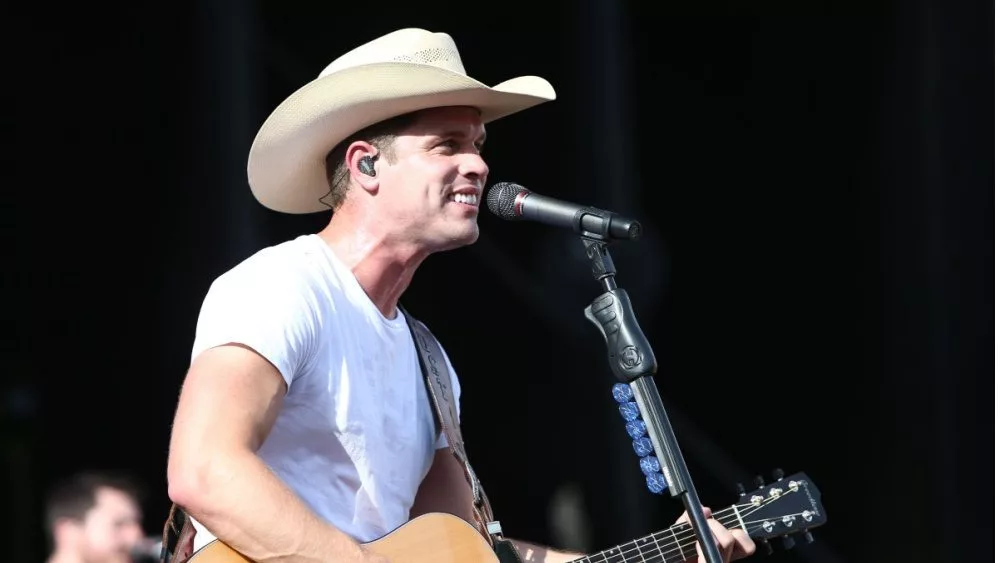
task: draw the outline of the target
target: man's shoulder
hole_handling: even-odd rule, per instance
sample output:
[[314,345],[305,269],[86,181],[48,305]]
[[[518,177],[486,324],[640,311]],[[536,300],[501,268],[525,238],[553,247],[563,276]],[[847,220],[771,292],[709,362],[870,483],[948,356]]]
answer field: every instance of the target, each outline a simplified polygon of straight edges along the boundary
[[319,249],[311,235],[305,235],[262,248],[238,262],[216,278],[215,284],[240,283],[288,285],[293,284],[306,283],[316,270]]
[[249,267],[268,267],[276,265],[296,266],[309,263],[322,249],[316,235],[302,235],[295,238],[261,248],[238,263],[233,269]]

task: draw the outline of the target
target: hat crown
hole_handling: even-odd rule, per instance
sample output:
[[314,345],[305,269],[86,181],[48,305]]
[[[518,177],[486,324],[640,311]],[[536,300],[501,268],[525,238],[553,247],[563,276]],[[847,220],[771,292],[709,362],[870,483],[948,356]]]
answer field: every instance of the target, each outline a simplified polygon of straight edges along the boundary
[[399,62],[434,66],[464,75],[466,73],[454,40],[447,33],[433,33],[419,28],[409,28],[395,31],[361,45],[339,57],[324,68],[319,77],[350,68],[369,64]]

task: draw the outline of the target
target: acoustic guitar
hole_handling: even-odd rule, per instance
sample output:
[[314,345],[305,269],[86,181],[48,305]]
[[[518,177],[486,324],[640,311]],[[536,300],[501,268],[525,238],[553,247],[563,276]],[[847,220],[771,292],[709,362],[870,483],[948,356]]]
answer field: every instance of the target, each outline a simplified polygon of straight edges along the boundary
[[[825,510],[821,504],[819,491],[805,474],[798,473],[789,477],[782,476],[767,486],[759,479],[757,488],[741,493],[736,504],[713,513],[712,517],[730,529],[741,529],[770,551],[769,539],[781,538],[786,549],[794,545],[794,535],[802,535],[807,543],[813,541],[811,530],[827,522]],[[411,563],[499,563],[497,556],[483,537],[463,519],[444,513],[432,513],[417,517],[384,536],[365,545],[373,552],[395,561]],[[684,522],[666,529],[578,559],[579,563],[677,563],[696,557],[697,538],[692,527]],[[254,563],[221,541],[214,540],[193,554],[188,563]]]

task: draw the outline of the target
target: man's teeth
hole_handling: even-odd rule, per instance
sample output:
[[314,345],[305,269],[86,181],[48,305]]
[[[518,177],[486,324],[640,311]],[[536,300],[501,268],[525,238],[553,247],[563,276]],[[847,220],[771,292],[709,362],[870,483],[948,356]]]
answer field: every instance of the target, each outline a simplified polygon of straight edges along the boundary
[[451,200],[456,202],[461,203],[472,205],[476,205],[478,201],[478,196],[471,194],[464,194],[456,193],[451,195]]

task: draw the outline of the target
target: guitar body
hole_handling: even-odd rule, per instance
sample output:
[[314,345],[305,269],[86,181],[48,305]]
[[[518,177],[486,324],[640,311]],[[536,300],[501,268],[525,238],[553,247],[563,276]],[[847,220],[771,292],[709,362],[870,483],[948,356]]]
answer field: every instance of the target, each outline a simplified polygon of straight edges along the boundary
[[[464,520],[452,515],[440,513],[433,513],[419,516],[381,538],[365,544],[366,548],[393,561],[405,561],[409,563],[498,563],[498,559],[490,545],[473,527]],[[216,539],[192,555],[188,563],[255,563]]]
[[[737,503],[725,509],[713,512],[712,518],[730,530],[742,530],[755,540],[763,542],[780,537],[785,542],[795,534],[802,533],[807,544],[812,542],[811,530],[827,522],[825,511],[820,501],[820,493],[804,473],[800,473],[787,477],[782,473],[768,486],[761,484],[742,493]],[[384,536],[364,545],[372,552],[395,562],[422,563],[506,563],[506,550],[497,549],[505,557],[503,562],[483,536],[465,520],[449,514],[431,513],[417,517]],[[669,528],[585,557],[578,561],[659,561],[665,563],[678,563],[698,556],[698,540],[690,524],[682,521]],[[256,563],[216,539],[194,553],[186,563]]]

